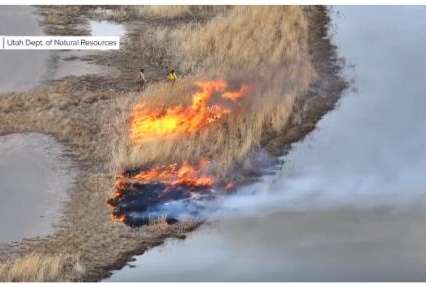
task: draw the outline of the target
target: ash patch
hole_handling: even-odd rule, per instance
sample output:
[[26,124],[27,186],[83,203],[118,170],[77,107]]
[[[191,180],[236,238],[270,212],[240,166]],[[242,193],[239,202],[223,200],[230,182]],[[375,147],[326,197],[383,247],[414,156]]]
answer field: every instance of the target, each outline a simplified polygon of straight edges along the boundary
[[209,201],[215,200],[226,192],[225,187],[219,190],[213,187],[205,186],[173,185],[160,182],[148,183],[132,182],[131,179],[125,180],[127,178],[119,177],[116,186],[116,195],[112,198],[108,200],[108,204],[113,207],[112,215],[114,219],[122,222],[130,226],[135,227],[148,224],[153,220],[160,218],[165,218],[167,222],[171,224],[180,220],[191,219],[202,219],[205,215],[205,210]]

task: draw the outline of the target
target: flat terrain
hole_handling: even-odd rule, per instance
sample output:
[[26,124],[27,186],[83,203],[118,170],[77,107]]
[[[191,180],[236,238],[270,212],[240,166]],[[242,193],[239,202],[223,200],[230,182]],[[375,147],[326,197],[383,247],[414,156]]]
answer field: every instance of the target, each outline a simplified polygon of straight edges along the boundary
[[[256,68],[267,71],[268,67],[287,78],[283,86],[281,77],[264,72],[255,80],[265,89],[271,83],[272,88],[265,98],[274,98],[265,107],[278,102],[287,108],[269,112],[267,108],[258,110],[273,115],[260,123],[270,123],[276,128],[272,131],[253,132],[247,152],[231,151],[235,158],[228,163],[219,155],[217,159],[229,170],[220,174],[226,176],[232,172],[234,160],[240,162],[259,145],[275,156],[285,153],[292,143],[301,139],[314,128],[316,123],[324,113],[333,108],[346,83],[338,76],[339,65],[334,48],[327,37],[328,21],[327,10],[322,7],[303,8],[299,7],[284,8],[273,12],[276,19],[284,16],[290,19],[281,26],[271,19],[268,27],[275,32],[284,54],[277,51],[275,60],[268,60],[268,47],[246,51],[249,55],[241,54],[241,43],[229,35],[228,44],[235,47],[230,51],[217,44],[223,33],[215,28],[219,26],[252,34],[252,42],[261,41],[256,25],[248,26],[243,22],[270,14],[272,8],[234,8],[189,7],[158,9],[154,7],[145,9],[124,7],[113,11],[96,7],[56,7],[44,6],[39,8],[42,26],[47,34],[87,34],[87,19],[106,19],[124,24],[128,32],[119,51],[88,55],[83,58],[88,62],[114,67],[119,73],[101,75],[71,76],[27,91],[2,94],[0,98],[0,134],[35,132],[51,135],[64,145],[80,168],[81,173],[64,209],[63,218],[53,234],[45,238],[25,239],[15,247],[5,247],[1,254],[0,280],[75,280],[96,281],[108,277],[113,269],[120,269],[134,256],[162,243],[166,238],[184,238],[187,233],[198,227],[198,222],[180,222],[170,225],[160,220],[141,228],[132,228],[111,220],[110,209],[105,203],[113,191],[116,171],[140,163],[146,152],[136,148],[128,149],[123,129],[117,129],[117,118],[126,117],[134,101],[162,98],[164,103],[174,104],[167,93],[170,87],[163,83],[165,70],[172,64],[183,78],[177,88],[202,76],[226,76],[246,65],[250,74]],[[136,71],[142,63],[145,68],[150,86],[142,95],[137,90]],[[201,45],[183,45],[183,39],[189,37]],[[182,43],[183,49],[169,48],[172,41]],[[205,146],[199,138],[193,137],[190,144]],[[274,91],[285,93],[288,100],[281,101]],[[243,111],[239,117],[243,119],[256,119]],[[232,139],[224,135],[225,147],[230,147]],[[249,173],[254,171],[247,171],[240,176],[249,182]],[[260,67],[254,62],[264,57],[265,64]],[[238,123],[236,130],[252,131]],[[212,32],[206,34],[197,24]],[[245,142],[249,137],[243,136],[240,141]],[[206,52],[212,55],[205,58]],[[169,153],[171,159],[176,157]],[[157,158],[152,154],[153,161]]]

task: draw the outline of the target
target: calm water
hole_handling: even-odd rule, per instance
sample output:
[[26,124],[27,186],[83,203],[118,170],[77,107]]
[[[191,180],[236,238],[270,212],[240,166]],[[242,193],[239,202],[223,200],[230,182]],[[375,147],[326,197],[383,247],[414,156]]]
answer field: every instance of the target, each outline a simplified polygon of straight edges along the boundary
[[43,134],[29,133],[0,136],[0,151],[1,155],[0,164],[0,192],[2,197],[0,201],[0,242],[16,241],[25,238],[45,235],[51,232],[53,223],[58,220],[62,203],[66,198],[66,191],[72,188],[76,172],[72,167],[71,161],[63,157],[63,147],[52,138]]
[[92,20],[88,23],[90,24],[91,34],[93,36],[121,36],[125,35],[126,31],[124,27],[124,26],[112,22],[106,21],[94,21]]
[[[4,50],[0,50],[0,93],[4,92],[28,89],[35,86],[42,79],[46,72],[45,64],[49,56],[49,51],[34,51],[28,50],[24,51]],[[35,13],[36,9],[31,6],[2,6],[0,9],[0,35],[31,35],[38,36],[43,35],[43,30],[39,27]]]
[[[86,62],[85,60],[80,60],[81,57],[97,53],[99,51],[76,50],[78,51],[54,51],[42,50],[34,51],[30,50],[24,51],[4,50],[0,50],[0,92],[20,91],[27,90],[41,83],[46,81],[59,79],[68,76],[79,76],[89,74],[100,74],[113,71],[111,67],[100,66]],[[0,9],[0,35],[30,35],[37,36],[44,35],[43,29],[39,26],[37,12],[36,8],[31,6],[2,6]],[[116,24],[104,21],[89,21],[92,36],[123,36],[125,33],[125,28],[121,25]]]
[[[76,172],[72,167],[71,161],[63,156],[63,146],[58,143],[51,137],[39,134],[32,133],[0,136],[0,192],[2,197],[0,201],[0,243],[14,241],[18,241],[23,238],[47,235],[53,230],[53,224],[59,219],[63,201],[67,198],[66,191],[72,188]],[[25,90],[34,87],[44,80],[49,72],[47,63],[52,55],[47,51],[10,51],[0,50],[0,93],[4,92]],[[30,6],[1,6],[0,11],[0,35],[44,35],[38,24],[35,8]]]
[[347,77],[355,79],[354,86],[358,91],[348,91],[336,110],[325,116],[318,128],[304,142],[296,144],[291,153],[284,158],[286,162],[281,172],[252,187],[259,192],[253,196],[237,196],[225,202],[224,209],[213,218],[213,224],[203,227],[184,241],[171,241],[137,258],[134,268],[127,267],[115,273],[109,281],[310,281],[425,281],[426,249],[426,177],[423,172],[426,167],[426,105],[424,69],[426,62],[426,7],[368,7],[346,6],[334,8],[332,12],[333,22],[332,35],[341,55],[348,62]]
[[[96,65],[80,59],[86,57],[84,56],[94,55],[100,52],[104,52],[106,51],[88,50],[71,50],[73,51],[57,52],[55,53],[56,57],[56,61],[53,61],[53,64],[50,64],[50,70],[54,79],[59,79],[68,76],[80,76],[88,74],[96,74],[100,75],[105,74],[110,74],[116,71],[113,67]],[[126,32],[124,26],[106,21],[96,21],[90,20],[89,24],[92,36],[124,36]],[[75,58],[72,60],[67,60],[70,58]]]

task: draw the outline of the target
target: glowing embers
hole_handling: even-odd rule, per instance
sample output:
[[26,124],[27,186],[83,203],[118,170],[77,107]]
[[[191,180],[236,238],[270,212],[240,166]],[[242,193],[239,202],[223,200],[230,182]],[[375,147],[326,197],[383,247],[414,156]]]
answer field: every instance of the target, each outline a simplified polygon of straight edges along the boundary
[[200,90],[192,95],[192,104],[188,106],[181,105],[170,107],[166,109],[153,109],[143,104],[137,104],[130,115],[130,140],[134,143],[156,139],[165,139],[174,138],[183,134],[192,134],[206,127],[210,124],[224,117],[232,111],[229,105],[237,102],[249,93],[249,86],[242,84],[238,90],[230,90],[226,81],[220,80],[215,80],[211,81],[199,81],[194,83]]

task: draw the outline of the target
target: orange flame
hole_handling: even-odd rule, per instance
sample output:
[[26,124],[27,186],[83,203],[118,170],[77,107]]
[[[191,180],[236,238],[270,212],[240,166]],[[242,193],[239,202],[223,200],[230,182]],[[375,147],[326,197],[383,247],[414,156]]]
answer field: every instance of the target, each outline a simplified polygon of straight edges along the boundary
[[116,214],[118,215],[112,214],[111,217],[113,221],[124,223],[126,221],[127,217],[123,214]]
[[[116,206],[125,193],[126,190],[131,183],[139,183],[148,184],[158,182],[162,183],[166,185],[165,191],[172,188],[175,186],[185,186],[194,190],[194,188],[209,188],[213,186],[215,182],[214,178],[206,174],[209,162],[203,158],[200,163],[195,167],[186,162],[179,166],[176,163],[168,166],[156,167],[142,171],[132,177],[127,177],[122,174],[117,174],[115,183],[113,196],[106,202],[113,208]],[[125,223],[127,221],[127,217],[125,214],[113,212],[111,217],[113,221]]]
[[213,186],[214,182],[214,178],[206,174],[208,164],[208,160],[202,160],[196,168],[192,166],[187,162],[184,162],[180,167],[176,164],[168,165],[170,166],[157,167],[146,170],[141,172],[132,178],[142,183],[147,183],[160,182],[174,186],[179,185],[191,186],[198,187],[208,187]]
[[[224,102],[229,101],[235,103],[248,93],[249,89],[248,85],[241,85],[240,89],[236,91],[229,91],[227,81],[219,80],[212,81],[199,81],[194,84],[201,89],[192,95],[192,106],[186,106],[180,105],[163,110],[147,108],[144,104],[137,104],[130,116],[130,140],[134,143],[139,143],[143,141],[162,138],[173,138],[179,135],[186,134],[192,134],[212,123],[220,119],[232,111],[223,104]],[[215,94],[223,101],[221,105],[220,103],[211,104],[211,100]]]
[[[114,192],[112,198],[108,199],[107,204],[112,207],[115,207],[116,204],[119,199],[124,195],[127,188],[129,184],[129,182],[126,177],[122,174],[117,174],[116,177],[114,187]],[[116,216],[112,215],[113,220],[119,220],[125,217],[120,217]]]
[[[222,118],[231,112],[230,104],[235,104],[243,97],[248,94],[250,87],[242,84],[238,90],[228,90],[228,82],[220,80],[194,82],[201,89],[192,95],[192,104],[188,106],[179,105],[165,109],[153,109],[143,104],[137,104],[130,115],[130,139],[134,144],[153,139],[165,139],[174,138],[180,135],[195,133],[212,123]],[[113,208],[117,206],[131,184],[137,183],[142,184],[161,183],[165,185],[164,193],[176,186],[186,187],[190,192],[191,196],[200,194],[199,188],[210,188],[215,186],[215,178],[208,174],[209,161],[202,158],[198,165],[192,165],[186,161],[181,164],[175,163],[167,166],[153,167],[130,176],[122,173],[117,174],[114,189],[114,193],[107,203]],[[113,212],[112,219],[119,222],[127,222],[127,216],[119,212]],[[236,185],[231,181],[224,188],[225,192],[232,191]],[[216,103],[211,103],[214,97]]]

